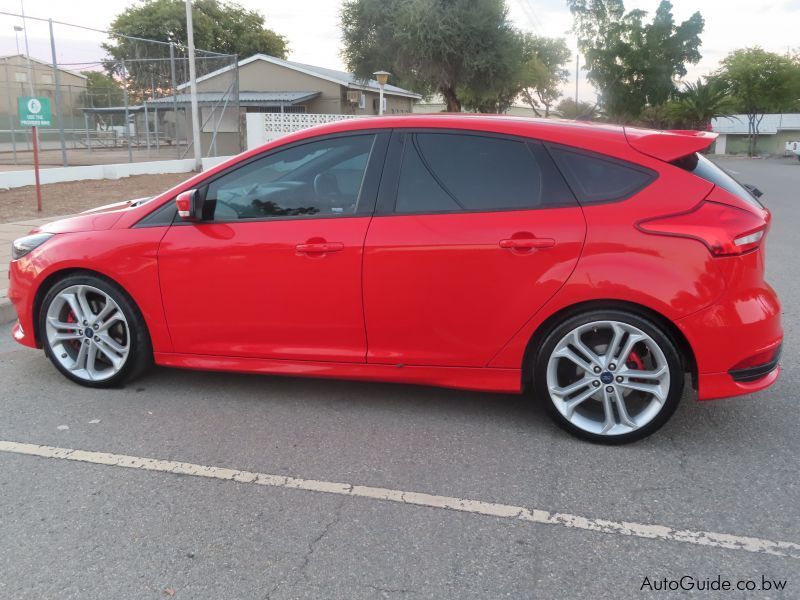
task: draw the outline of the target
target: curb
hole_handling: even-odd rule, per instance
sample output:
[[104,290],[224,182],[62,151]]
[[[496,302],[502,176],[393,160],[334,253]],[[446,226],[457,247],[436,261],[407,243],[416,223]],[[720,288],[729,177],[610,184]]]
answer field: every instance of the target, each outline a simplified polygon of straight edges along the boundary
[[15,321],[17,318],[16,312],[12,303],[6,298],[0,298],[0,326]]

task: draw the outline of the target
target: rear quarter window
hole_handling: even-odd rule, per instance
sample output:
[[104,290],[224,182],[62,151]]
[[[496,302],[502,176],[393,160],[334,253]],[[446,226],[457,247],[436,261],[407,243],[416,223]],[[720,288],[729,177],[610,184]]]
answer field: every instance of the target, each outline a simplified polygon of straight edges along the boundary
[[760,208],[764,206],[741,184],[726,171],[704,156],[698,153],[693,153],[670,163],[722,188],[752,205]]
[[620,160],[592,153],[554,145],[548,145],[549,151],[581,204],[617,201],[627,199],[640,191],[656,179],[657,174],[652,170]]

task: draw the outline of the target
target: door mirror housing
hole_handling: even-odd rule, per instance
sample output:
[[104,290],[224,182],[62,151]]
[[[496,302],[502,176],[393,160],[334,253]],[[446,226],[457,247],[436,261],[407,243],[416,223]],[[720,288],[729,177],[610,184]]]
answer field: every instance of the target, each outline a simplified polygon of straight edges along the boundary
[[178,216],[185,221],[193,222],[202,220],[202,203],[200,199],[200,193],[196,188],[179,193],[175,200],[177,207]]

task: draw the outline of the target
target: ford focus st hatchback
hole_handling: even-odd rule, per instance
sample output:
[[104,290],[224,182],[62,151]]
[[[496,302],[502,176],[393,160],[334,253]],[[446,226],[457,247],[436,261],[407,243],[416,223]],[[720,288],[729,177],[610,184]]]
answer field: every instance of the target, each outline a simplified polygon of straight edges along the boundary
[[58,370],[74,382],[95,387],[118,385],[152,364],[185,368],[407,382],[477,390],[533,393],[564,429],[594,441],[617,443],[641,438],[662,426],[674,411],[688,379],[702,400],[749,393],[769,387],[778,377],[782,333],[777,295],[764,280],[764,241],[771,220],[768,210],[746,189],[700,154],[715,136],[696,132],[665,132],[562,122],[493,117],[432,115],[361,119],[305,130],[236,157],[152,199],[114,205],[52,223],[14,242],[9,294],[20,318],[12,333],[21,344],[42,348]]

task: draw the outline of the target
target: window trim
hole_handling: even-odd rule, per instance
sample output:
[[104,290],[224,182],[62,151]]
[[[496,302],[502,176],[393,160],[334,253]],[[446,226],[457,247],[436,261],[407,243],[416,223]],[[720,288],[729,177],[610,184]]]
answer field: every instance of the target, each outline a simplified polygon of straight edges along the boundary
[[[376,128],[327,134],[304,139],[272,148],[233,165],[207,178],[194,188],[205,197],[210,184],[224,176],[257,161],[282,151],[305,145],[310,143],[345,137],[352,137],[372,134],[375,138],[363,178],[357,210],[352,214],[271,216],[242,219],[212,219],[192,222],[173,218],[172,226],[194,226],[210,224],[239,224],[265,222],[281,222],[298,220],[358,218],[372,215],[375,209],[378,186],[386,157],[386,147],[388,146],[391,130]],[[160,211],[164,205],[174,203],[176,195],[162,205],[141,219],[135,226],[163,226],[144,222],[153,214]]]
[[[597,152],[563,144],[551,142],[542,143],[579,204],[583,207],[608,204],[625,201],[636,195],[654,183],[660,176],[659,172],[642,165]],[[588,200],[580,193],[578,184],[571,175],[569,171],[558,158],[552,149],[556,149],[603,161],[634,170],[648,176],[649,180],[637,188],[625,195],[606,200]]]
[[[581,206],[575,195],[552,156],[545,148],[546,142],[536,138],[496,132],[470,129],[425,127],[398,128],[393,131],[386,156],[384,174],[378,194],[378,200],[374,216],[392,216],[396,217],[430,215],[475,214],[481,214],[501,212],[513,212],[573,208]],[[523,143],[531,156],[531,160],[538,162],[541,158],[535,155],[531,148],[531,144],[536,144],[542,147],[542,158],[550,162],[552,172],[560,177],[565,189],[572,197],[572,202],[550,203],[528,207],[439,211],[396,212],[396,205],[399,188],[401,167],[407,141],[415,134],[439,133],[508,140]]]

